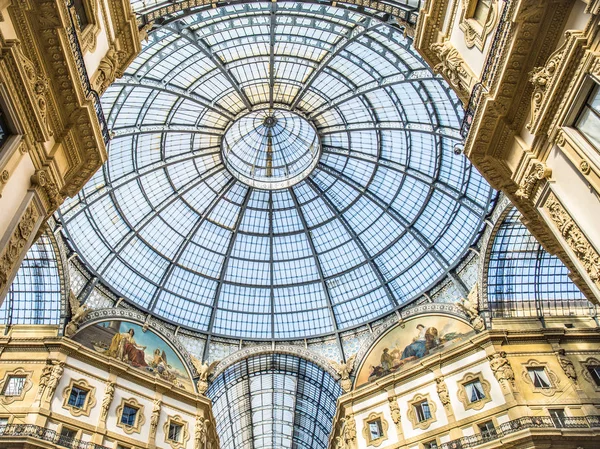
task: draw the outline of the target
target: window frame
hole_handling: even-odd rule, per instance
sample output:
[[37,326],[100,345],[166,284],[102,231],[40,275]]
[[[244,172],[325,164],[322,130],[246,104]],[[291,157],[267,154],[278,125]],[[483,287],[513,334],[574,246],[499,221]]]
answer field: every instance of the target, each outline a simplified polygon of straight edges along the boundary
[[[553,396],[558,391],[562,391],[560,387],[560,379],[550,368],[548,362],[542,362],[532,359],[523,365],[522,377],[524,381],[530,385],[534,393],[540,393],[546,396]],[[534,369],[544,369],[545,375],[549,382],[549,387],[537,387],[533,378],[531,376],[529,371]]]
[[[465,410],[481,410],[488,403],[492,400],[491,395],[491,384],[486,380],[481,372],[475,373],[469,373],[464,374],[463,378],[458,381],[458,390],[457,395]],[[485,397],[473,402],[470,399],[466,386],[474,382],[479,382]]]
[[[190,437],[188,427],[188,423],[179,415],[169,415],[163,426],[164,442],[170,445],[172,449],[183,449],[185,448]],[[169,432],[171,425],[177,425],[181,427],[180,441],[176,441],[169,438]]]
[[[485,441],[490,441],[494,439],[498,438],[498,433],[496,430],[497,426],[493,419],[487,419],[489,420],[477,423],[477,428],[482,437]],[[491,424],[491,429],[489,428],[488,424]]]
[[[90,416],[91,410],[97,403],[95,395],[97,389],[82,377],[81,379],[71,379],[68,385],[63,391],[63,401],[62,408],[68,410],[72,416]],[[82,407],[77,407],[73,405],[69,404],[69,402],[73,388],[77,388],[87,392],[87,394]]]
[[[144,406],[138,402],[135,398],[122,398],[120,403],[116,410],[116,422],[117,426],[121,428],[126,434],[140,433],[142,425],[145,423]],[[122,422],[123,414],[125,407],[136,409],[137,411],[133,424],[131,425]]]
[[[428,428],[432,424],[437,421],[436,415],[437,407],[436,403],[431,398],[429,394],[417,394],[408,403],[409,411],[408,409],[407,415],[413,426],[412,428],[424,430]],[[427,402],[430,416],[431,417],[421,420],[419,418],[416,406],[421,406],[425,402]]]
[[[11,404],[16,401],[20,401],[24,400],[26,393],[32,388],[33,384],[32,380],[31,380],[33,372],[31,371],[27,371],[22,368],[17,368],[13,370],[5,372],[4,377],[0,383],[0,402],[5,405]],[[13,378],[24,378],[23,385],[18,395],[5,395],[5,390],[8,385],[8,382]]]
[[[384,412],[375,413],[377,412],[372,412],[364,419],[363,424],[363,428],[362,432],[364,438],[367,443],[367,446],[372,446],[377,447],[381,445],[384,441],[388,439],[388,434],[389,424],[383,413]],[[370,425],[377,422],[379,423],[379,428],[381,431],[381,435],[376,438],[372,438],[371,428]]]

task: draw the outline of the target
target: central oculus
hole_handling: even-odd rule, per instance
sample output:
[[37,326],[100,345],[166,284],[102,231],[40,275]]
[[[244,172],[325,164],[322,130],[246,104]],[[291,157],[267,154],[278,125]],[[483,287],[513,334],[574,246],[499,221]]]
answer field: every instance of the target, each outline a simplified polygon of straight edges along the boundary
[[319,160],[321,145],[316,129],[308,120],[297,114],[285,110],[273,109],[265,109],[248,113],[235,120],[226,130],[221,143],[223,161],[231,173],[238,179],[247,185],[261,189],[275,190],[289,187],[299,182],[308,176]]

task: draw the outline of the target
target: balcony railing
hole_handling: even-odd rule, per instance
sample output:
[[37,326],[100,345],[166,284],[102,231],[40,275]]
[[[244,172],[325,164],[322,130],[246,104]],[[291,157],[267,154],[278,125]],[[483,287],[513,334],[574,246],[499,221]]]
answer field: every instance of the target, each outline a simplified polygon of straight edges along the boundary
[[[54,430],[48,429],[40,426],[29,424],[11,424],[4,427],[0,427],[0,440],[7,438],[32,438],[52,443],[58,446],[73,449],[112,449],[105,446],[89,442],[82,441],[68,436],[61,435]],[[4,447],[1,443],[0,447]]]
[[543,416],[539,417],[525,417],[510,421],[490,430],[470,436],[463,437],[440,445],[438,449],[468,449],[509,435],[522,430],[533,429],[573,429],[600,428],[600,416],[574,417],[555,418],[548,416]]
[[105,145],[110,140],[110,136],[98,93],[92,88],[85,64],[78,36],[77,35],[75,22],[72,9],[75,0],[66,0],[67,7],[69,8],[70,25],[66,29],[70,46],[75,57],[77,69],[81,83],[82,83],[86,97],[92,100],[97,118],[100,126]]
[[487,89],[490,80],[494,74],[500,62],[499,53],[501,49],[505,46],[512,28],[508,20],[509,15],[512,13],[512,5],[514,2],[510,0],[504,0],[504,6],[502,12],[483,71],[482,72],[481,79],[473,88],[465,113],[461,127],[461,134],[465,139],[471,127],[475,112],[483,94]]

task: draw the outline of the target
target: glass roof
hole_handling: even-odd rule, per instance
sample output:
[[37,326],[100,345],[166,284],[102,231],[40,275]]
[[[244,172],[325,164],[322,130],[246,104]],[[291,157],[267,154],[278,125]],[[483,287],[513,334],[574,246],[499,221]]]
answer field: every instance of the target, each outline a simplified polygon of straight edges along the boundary
[[266,109],[251,112],[238,119],[225,131],[221,144],[223,161],[231,173],[244,183],[252,187],[267,189],[279,189],[292,186],[307,176],[318,162],[320,145],[316,130],[309,121],[289,111],[274,109]]
[[212,402],[221,449],[253,449],[266,448],[281,449],[290,448],[323,449],[327,447],[337,400],[343,391],[335,380],[318,366],[307,360],[285,354],[264,354],[240,361],[230,367],[213,381],[207,393]]
[[[290,339],[332,334],[370,322],[414,300],[440,281],[461,259],[477,235],[489,207],[492,190],[463,156],[456,156],[452,150],[460,140],[461,105],[444,81],[432,73],[392,18],[375,12],[370,15],[318,4],[295,2],[253,2],[180,15],[151,32],[141,54],[101,98],[112,136],[108,162],[77,195],[62,206],[61,217],[72,244],[89,267],[115,292],[144,310],[176,324],[210,334],[246,339]],[[304,133],[315,127],[322,149],[311,174],[291,187],[267,191],[239,180],[222,161],[222,136],[240,116],[268,107],[299,118],[294,132]],[[243,170],[243,157],[237,168]]]

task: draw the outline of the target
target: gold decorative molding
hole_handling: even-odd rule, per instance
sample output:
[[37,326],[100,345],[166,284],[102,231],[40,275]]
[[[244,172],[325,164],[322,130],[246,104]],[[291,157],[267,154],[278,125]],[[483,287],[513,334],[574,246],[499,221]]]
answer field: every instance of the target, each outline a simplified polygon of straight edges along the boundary
[[[407,413],[408,418],[412,424],[414,429],[418,429],[425,430],[430,427],[430,425],[437,421],[436,416],[437,407],[435,403],[430,398],[429,394],[417,394],[408,402],[409,409]],[[430,418],[419,421],[417,415],[416,411],[415,406],[426,401],[429,407],[430,414]]]
[[596,366],[600,367],[600,358],[590,357],[585,360],[586,361],[581,362],[582,369],[581,373],[583,378],[598,392],[600,392],[600,384],[596,383],[596,382],[592,377],[591,373],[589,371],[589,366]]
[[[163,426],[164,435],[165,439],[165,443],[168,443],[172,449],[181,449],[185,448],[190,437],[188,429],[188,423],[179,415],[175,415],[173,416],[168,416],[167,420]],[[181,426],[181,436],[179,441],[173,440],[168,438],[169,434],[169,428],[171,424],[173,424]]]
[[392,419],[396,426],[399,431],[401,428],[401,414],[398,403],[398,398],[396,397],[390,397],[389,399],[388,397],[390,411]]
[[357,437],[356,422],[353,414],[350,414],[343,418],[342,417],[343,429],[342,427],[343,442],[347,449],[355,449],[357,442]]
[[566,210],[552,191],[545,200],[544,208],[569,248],[583,267],[592,282],[600,289],[600,256],[596,250]]
[[506,353],[503,351],[492,354],[488,357],[490,366],[495,377],[499,383],[504,389],[511,385],[514,385],[515,375],[513,370],[509,362],[506,357]]
[[[144,406],[138,402],[135,398],[131,398],[127,399],[123,398],[122,397],[120,405],[116,408],[117,421],[116,423],[118,427],[122,428],[125,433],[130,434],[136,433],[140,433],[141,427],[145,422],[144,410]],[[137,409],[136,416],[133,425],[128,425],[122,422],[122,415],[125,406]]]
[[37,221],[40,215],[34,201],[31,201],[21,217],[20,221],[6,245],[3,253],[0,257],[0,291],[4,289],[11,278],[11,273],[19,262],[21,257],[27,249],[29,239],[31,237]]
[[[77,380],[71,379],[68,386],[63,391],[63,409],[68,410],[70,414],[77,417],[80,416],[89,416],[92,408],[96,405],[96,398],[95,396],[96,388],[89,384],[86,379],[79,379]],[[73,387],[77,387],[87,392],[87,394],[82,407],[80,408],[68,404],[71,392]]]
[[[33,372],[31,371],[27,371],[20,367],[10,371],[5,372],[4,377],[0,383],[0,403],[7,405],[12,403],[16,401],[22,401],[25,397],[26,393],[32,388],[33,384],[31,379]],[[4,396],[4,390],[6,386],[6,383],[10,377],[21,377],[25,378],[24,384],[21,390],[19,395],[9,396]]]
[[499,17],[499,9],[497,0],[491,0],[487,18],[483,24],[479,23],[474,17],[475,10],[480,0],[461,0],[461,16],[459,28],[463,31],[466,44],[468,48],[475,47],[481,51],[483,51],[487,37],[492,33]]
[[[458,391],[457,396],[463,405],[465,410],[481,410],[485,405],[487,403],[491,401],[491,384],[485,380],[481,372],[477,373],[466,373],[461,380],[458,381]],[[482,387],[484,395],[485,397],[477,401],[471,402],[466,390],[465,385],[475,381],[479,381]]]
[[469,98],[471,85],[473,84],[473,76],[464,61],[461,55],[452,44],[449,40],[441,43],[432,43],[429,48],[436,55],[440,62],[433,67],[435,71],[442,74],[447,81],[455,88],[457,94],[463,101]]
[[527,174],[519,186],[518,190],[514,193],[516,197],[522,200],[532,200],[536,190],[544,179],[549,179],[553,171],[541,162],[533,161],[529,167]]
[[[555,395],[559,391],[563,391],[559,388],[560,380],[556,374],[549,368],[549,364],[546,362],[541,362],[535,359],[529,359],[523,366],[523,371],[521,372],[521,376],[524,381],[531,386],[533,392],[542,394],[549,397]],[[548,378],[550,385],[548,388],[541,388],[535,386],[529,374],[528,368],[543,368]]]
[[[379,447],[384,441],[388,439],[387,431],[389,427],[389,425],[387,421],[384,417],[383,413],[379,412],[380,413],[371,412],[368,416],[364,421],[362,432],[364,438],[367,443],[367,446]],[[381,424],[382,436],[375,439],[371,439],[370,424],[378,420]]]

